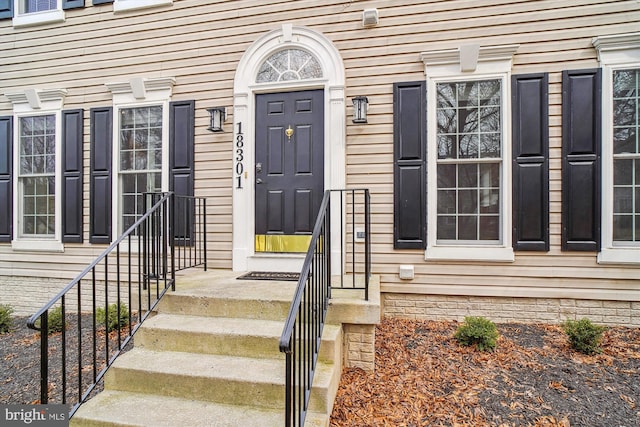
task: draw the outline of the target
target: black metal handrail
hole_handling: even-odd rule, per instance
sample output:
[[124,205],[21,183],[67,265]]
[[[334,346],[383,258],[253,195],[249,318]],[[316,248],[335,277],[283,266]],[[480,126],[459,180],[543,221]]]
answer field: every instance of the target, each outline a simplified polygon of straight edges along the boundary
[[[70,405],[70,418],[91,394],[115,360],[124,350],[142,323],[151,313],[169,288],[175,291],[175,271],[197,266],[207,267],[206,252],[206,200],[202,198],[179,196],[169,193],[144,193],[144,214],[73,280],[28,320],[27,327],[40,331],[41,385],[40,404],[61,403]],[[60,344],[49,346],[49,320],[55,316],[61,327]],[[77,381],[74,385],[68,380],[75,376]],[[105,324],[100,325],[100,316]]]
[[[279,343],[280,352],[285,353],[285,426],[304,426],[315,372],[321,339],[332,288],[332,254],[331,213],[332,193],[339,193],[340,211],[340,288],[351,289],[363,289],[368,300],[369,277],[371,273],[369,191],[365,189],[327,190],[324,195],[296,289]],[[357,241],[362,238],[364,242],[363,260],[364,286],[357,286],[355,279],[357,272]],[[365,236],[357,236],[358,230],[356,195],[359,192],[363,194],[362,231]],[[353,278],[353,286],[344,286],[345,267],[350,265]],[[351,235],[351,251],[346,251],[345,244],[348,240],[347,235]],[[351,262],[345,259],[345,252],[350,252]],[[351,215],[347,215],[345,207],[350,207]],[[348,205],[345,194],[352,196]],[[350,231],[345,232],[344,227],[350,225]]]

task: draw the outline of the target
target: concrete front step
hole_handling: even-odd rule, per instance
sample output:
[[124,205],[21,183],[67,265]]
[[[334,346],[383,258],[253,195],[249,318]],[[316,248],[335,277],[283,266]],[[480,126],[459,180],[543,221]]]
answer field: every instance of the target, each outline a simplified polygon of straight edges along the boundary
[[[134,348],[118,358],[105,377],[105,390],[80,407],[72,419],[72,425],[100,426],[109,425],[136,426],[147,425],[222,426],[280,426],[284,424],[285,368],[284,355],[278,351],[278,343],[296,286],[296,282],[272,282],[236,280],[233,272],[198,272],[179,277],[177,291],[167,293],[158,307],[156,315],[147,319],[136,335]],[[343,344],[343,330],[341,325],[325,324],[306,425],[310,427],[327,427],[341,373]]]
[[[192,427],[282,427],[284,423],[284,411],[272,409],[258,409],[250,407],[226,405],[216,403],[180,398],[125,392],[104,391],[96,397],[83,405],[83,410],[77,413],[71,420],[70,426],[103,427],[109,426],[138,427],[144,426],[171,427],[179,426]],[[329,415],[311,412],[307,414],[305,427],[316,427],[327,426],[329,422]]]
[[291,281],[270,281],[240,280],[236,279],[237,274],[218,274],[210,286],[202,285],[202,280],[210,280],[204,271],[201,275],[195,274],[179,278],[179,286],[175,292],[167,293],[159,305],[158,312],[202,316],[240,318],[285,321],[298,282]]
[[283,326],[282,321],[272,321],[252,319],[228,318],[167,314],[161,313],[146,321],[135,337],[136,347],[159,351],[175,351],[210,354],[233,355],[244,357],[263,357],[279,359],[284,359],[284,354],[279,351],[278,344]]
[[[211,354],[232,355],[243,357],[263,357],[283,360],[285,355],[279,351],[279,341],[283,326],[283,322],[252,319],[226,318],[164,314],[158,314],[145,322],[136,335],[136,347],[159,351],[172,351]],[[342,328],[338,325],[325,324],[319,354],[319,360],[332,363],[341,360]]]
[[[157,351],[137,348],[120,356],[105,376],[105,389],[142,393],[149,393],[214,402],[224,404],[248,406],[263,408],[284,408],[285,365],[282,360],[188,353],[183,352]],[[312,411],[327,412],[333,403],[335,376],[341,374],[334,369],[332,364],[317,363],[312,394]]]

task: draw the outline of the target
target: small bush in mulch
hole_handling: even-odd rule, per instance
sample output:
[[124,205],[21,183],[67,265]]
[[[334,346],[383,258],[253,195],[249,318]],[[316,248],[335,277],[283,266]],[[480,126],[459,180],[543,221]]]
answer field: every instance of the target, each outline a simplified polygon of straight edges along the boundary
[[499,335],[495,324],[488,319],[482,317],[466,316],[463,324],[459,326],[454,336],[461,345],[468,346],[475,345],[480,351],[491,351],[495,349]]
[[101,307],[96,309],[96,317],[98,324],[106,326],[107,332],[110,332],[122,327],[128,323],[129,310],[126,304],[122,302],[119,304],[113,303],[108,306],[107,310]]
[[[66,320],[65,322],[62,309],[61,305],[48,311],[47,320],[48,335],[59,333],[68,326]],[[40,329],[41,318],[38,318],[34,324],[36,328]]]
[[594,325],[587,317],[576,321],[570,319],[563,323],[563,330],[567,335],[572,348],[584,354],[590,355],[601,352],[600,343],[602,339],[602,336],[606,328],[602,326]]
[[459,324],[455,322],[443,322],[384,318],[376,328],[375,347],[375,370],[369,373],[357,368],[344,368],[330,422],[332,427],[391,426],[522,427],[526,426],[585,427],[640,426],[640,328],[610,327],[603,333],[600,353],[588,355],[572,351],[561,325],[535,324],[497,324],[499,335],[494,352],[481,352],[472,347],[460,346],[453,336]]
[[[93,332],[93,317],[90,313],[79,316],[72,313],[66,313],[66,333],[63,342],[61,333],[53,333],[48,336],[49,354],[49,403],[61,403],[63,391],[62,378],[64,372],[66,383],[65,400],[72,405],[92,382],[97,372],[101,371],[117,351],[120,345],[129,336],[129,324],[121,328],[119,336],[117,330],[107,334],[103,326]],[[27,317],[15,317],[13,329],[8,333],[0,335],[0,404],[38,404],[40,400],[40,332],[27,328]],[[61,364],[63,346],[65,349],[67,361],[64,371]],[[133,346],[132,340],[122,351],[127,351]],[[78,389],[81,375],[83,391]],[[102,389],[101,381],[96,388],[96,392]]]
[[0,334],[6,333],[10,331],[13,325],[12,312],[13,314],[13,309],[10,305],[0,304]]

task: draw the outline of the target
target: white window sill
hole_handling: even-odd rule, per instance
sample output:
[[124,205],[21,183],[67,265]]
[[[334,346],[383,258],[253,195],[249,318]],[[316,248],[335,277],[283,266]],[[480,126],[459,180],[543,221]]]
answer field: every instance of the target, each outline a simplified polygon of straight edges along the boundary
[[640,265],[640,247],[638,248],[602,248],[601,252],[598,255],[597,262],[600,264],[631,264]]
[[63,10],[49,10],[51,11],[38,12],[18,15],[13,18],[12,22],[14,28],[20,28],[55,23],[60,23],[65,21],[65,14]]
[[514,262],[515,258],[514,253],[512,248],[502,247],[480,246],[476,247],[464,246],[432,246],[427,248],[426,252],[425,259],[429,261],[471,261],[494,262]]
[[12,248],[14,251],[25,252],[64,252],[64,246],[61,242],[56,240],[34,239],[27,240],[12,240]]
[[123,12],[147,8],[169,5],[173,4],[173,0],[115,0],[113,7],[114,13]]

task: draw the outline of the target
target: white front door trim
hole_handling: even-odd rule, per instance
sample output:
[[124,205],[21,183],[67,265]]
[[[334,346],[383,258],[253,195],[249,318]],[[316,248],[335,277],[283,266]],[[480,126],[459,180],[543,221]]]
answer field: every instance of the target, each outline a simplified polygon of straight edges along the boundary
[[[344,90],[345,78],[343,62],[337,49],[330,40],[320,33],[305,27],[283,24],[280,28],[263,35],[248,48],[238,64],[234,85],[234,140],[232,156],[235,162],[237,133],[241,122],[243,136],[244,184],[242,189],[234,185],[233,194],[233,271],[266,270],[296,271],[300,269],[303,259],[301,255],[255,254],[255,169],[255,94],[260,93],[313,89],[324,89],[325,112],[324,116],[325,136],[324,146],[325,158],[324,189],[340,189],[345,187],[346,166],[345,153],[346,126],[345,119],[346,110]],[[294,48],[306,50],[317,58],[321,65],[323,78],[319,79],[256,84],[256,77],[260,66],[269,55],[281,50]],[[331,213],[331,223],[335,230],[332,234],[332,259],[339,261],[341,236],[339,236],[340,206],[333,205]]]

